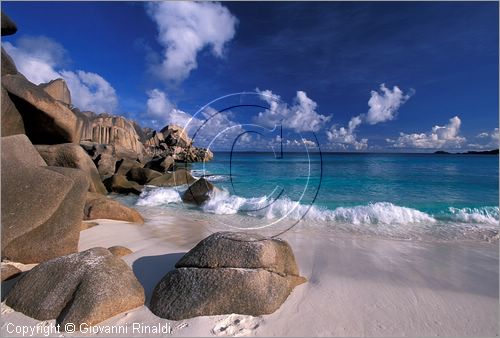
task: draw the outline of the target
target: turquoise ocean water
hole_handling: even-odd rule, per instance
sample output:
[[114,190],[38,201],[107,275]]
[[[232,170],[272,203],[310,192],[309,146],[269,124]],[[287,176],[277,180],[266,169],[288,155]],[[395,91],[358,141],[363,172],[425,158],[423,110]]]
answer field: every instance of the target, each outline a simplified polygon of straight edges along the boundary
[[498,156],[484,155],[387,154],[320,153],[284,153],[283,158],[278,158],[272,153],[226,153],[218,152],[211,162],[191,164],[189,168],[194,176],[205,178],[220,188],[208,202],[198,207],[184,205],[179,198],[187,187],[167,188],[147,187],[140,197],[128,197],[126,201],[136,206],[144,214],[160,214],[171,212],[183,212],[206,218],[222,226],[255,229],[270,229],[278,233],[292,226],[334,233],[338,232],[403,239],[431,239],[448,240],[461,239],[482,240],[489,239],[498,233],[499,211]]

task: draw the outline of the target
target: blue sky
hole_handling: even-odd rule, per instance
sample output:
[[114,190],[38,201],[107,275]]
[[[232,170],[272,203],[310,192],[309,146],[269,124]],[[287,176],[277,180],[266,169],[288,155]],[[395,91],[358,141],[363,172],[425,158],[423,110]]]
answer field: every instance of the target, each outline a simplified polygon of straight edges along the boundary
[[[3,38],[3,44],[27,77],[34,82],[43,82],[55,77],[65,77],[72,90],[73,102],[83,110],[106,111],[136,119],[144,126],[160,127],[167,123],[181,123],[210,101],[229,93],[258,90],[259,95],[221,100],[212,106],[218,110],[235,102],[256,102],[273,107],[272,111],[246,108],[216,117],[210,130],[243,124],[252,123],[270,127],[277,121],[282,120],[289,145],[315,131],[323,149],[335,151],[428,151],[438,149],[468,150],[498,147],[498,2],[269,2],[231,2],[181,5],[177,3],[109,2],[6,2],[1,7],[18,25],[18,34]],[[208,115],[197,115],[195,125]]]

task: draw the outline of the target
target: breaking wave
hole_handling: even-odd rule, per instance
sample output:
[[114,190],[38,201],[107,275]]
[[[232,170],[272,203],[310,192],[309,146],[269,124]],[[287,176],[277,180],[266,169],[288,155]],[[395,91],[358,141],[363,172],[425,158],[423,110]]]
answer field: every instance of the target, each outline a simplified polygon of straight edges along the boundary
[[181,196],[178,191],[172,188],[154,188],[145,186],[146,187],[140,195],[136,205],[141,206],[156,206],[168,204],[173,203],[178,203],[182,202]]

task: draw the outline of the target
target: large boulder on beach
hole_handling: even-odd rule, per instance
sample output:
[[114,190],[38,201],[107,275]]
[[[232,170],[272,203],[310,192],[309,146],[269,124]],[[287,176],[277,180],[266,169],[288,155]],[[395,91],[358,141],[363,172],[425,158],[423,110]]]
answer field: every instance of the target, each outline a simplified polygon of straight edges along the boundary
[[58,101],[67,105],[71,105],[71,95],[66,83],[63,79],[59,78],[61,79],[56,79],[49,82],[45,83],[39,85],[43,90],[51,96]]
[[176,264],[177,268],[197,267],[200,268],[235,268],[262,269],[282,275],[286,275],[299,276],[299,270],[292,249],[286,241],[279,239],[271,239],[255,234],[240,232],[218,232],[206,238],[199,243],[179,260]]
[[168,187],[177,186],[181,185],[194,183],[196,179],[190,174],[190,172],[185,169],[178,169],[175,171],[166,173],[159,177],[155,178],[148,182],[148,184],[156,186],[164,187]]
[[45,161],[50,166],[57,166],[71,168],[76,168],[81,170],[87,174],[90,182],[89,191],[102,194],[106,194],[107,190],[102,182],[98,171],[94,163],[82,147],[76,144],[66,143],[67,144],[49,145],[36,145],[35,147]]
[[1,14],[1,36],[6,36],[15,34],[17,31],[17,27],[14,21],[3,12]]
[[138,184],[143,185],[154,179],[162,176],[162,174],[156,171],[146,168],[134,167],[129,170],[126,175],[127,179],[131,181],[137,182]]
[[210,198],[210,194],[217,189],[216,187],[205,179],[201,178],[195,182],[186,190],[182,196],[182,200],[186,203],[190,203],[200,205]]
[[103,181],[105,186],[109,192],[114,192],[118,193],[125,194],[131,193],[139,195],[142,191],[142,186],[135,182],[128,181],[126,177],[122,175],[114,175]]
[[296,286],[306,281],[299,273],[291,248],[285,241],[278,239],[269,239],[258,235],[230,232],[214,233],[202,241],[176,264],[176,269],[166,274],[153,291],[150,308],[153,313],[160,317],[172,320],[180,320],[198,316],[219,315],[235,313],[256,316],[272,313],[277,310]]
[[143,224],[144,220],[138,211],[132,208],[126,206],[119,202],[102,195],[94,193],[87,193],[87,196],[84,209],[84,220],[101,219],[108,219],[124,221],[135,223]]
[[1,136],[9,136],[19,134],[25,134],[24,123],[21,115],[13,103],[4,87],[1,85]]
[[41,88],[27,80],[22,74],[9,74],[2,76],[2,84],[8,93],[10,98],[23,118],[26,134],[34,144],[44,144],[77,143],[80,141],[80,129],[81,121],[68,107],[54,99]]
[[35,263],[77,251],[82,214],[86,194],[89,184],[87,176],[82,170],[59,167],[48,167],[25,135],[2,137],[1,165],[2,169],[1,182],[2,187],[1,196],[2,238],[2,258],[24,263]]
[[72,323],[78,328],[80,324],[94,325],[120,313],[142,306],[145,300],[144,290],[129,266],[122,259],[117,257],[104,248],[93,248],[82,252],[56,258],[38,265],[28,272],[13,287],[5,300],[6,304],[15,310],[38,320],[52,320],[57,319],[63,329],[67,323]]

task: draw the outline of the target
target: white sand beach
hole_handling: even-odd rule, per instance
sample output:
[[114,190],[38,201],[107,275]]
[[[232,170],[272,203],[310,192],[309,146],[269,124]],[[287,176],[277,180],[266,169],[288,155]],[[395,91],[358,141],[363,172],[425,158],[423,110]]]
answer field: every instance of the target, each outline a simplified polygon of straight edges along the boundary
[[[170,327],[172,336],[401,336],[452,336],[456,335],[491,336],[498,335],[498,244],[463,242],[427,242],[399,241],[343,236],[330,238],[323,233],[301,230],[300,226],[282,236],[293,248],[301,273],[309,281],[297,287],[282,306],[274,314],[257,317],[234,315],[200,317],[179,321],[174,321],[158,318],[145,306],[116,316],[100,324],[101,330],[110,327],[125,329],[127,336],[159,336],[163,334],[147,333],[154,326]],[[178,218],[171,218],[161,234],[147,226],[99,219],[99,225],[81,232],[79,251],[98,246],[107,247],[120,244],[129,248],[135,253],[123,257],[144,287],[148,302],[155,285],[185,252],[210,233],[203,221]],[[2,303],[1,336],[23,336],[12,332],[16,326],[54,325],[56,320],[41,322],[14,311]],[[74,333],[62,332],[54,336],[121,336],[124,334]],[[4,283],[3,293],[7,291],[11,281]]]

